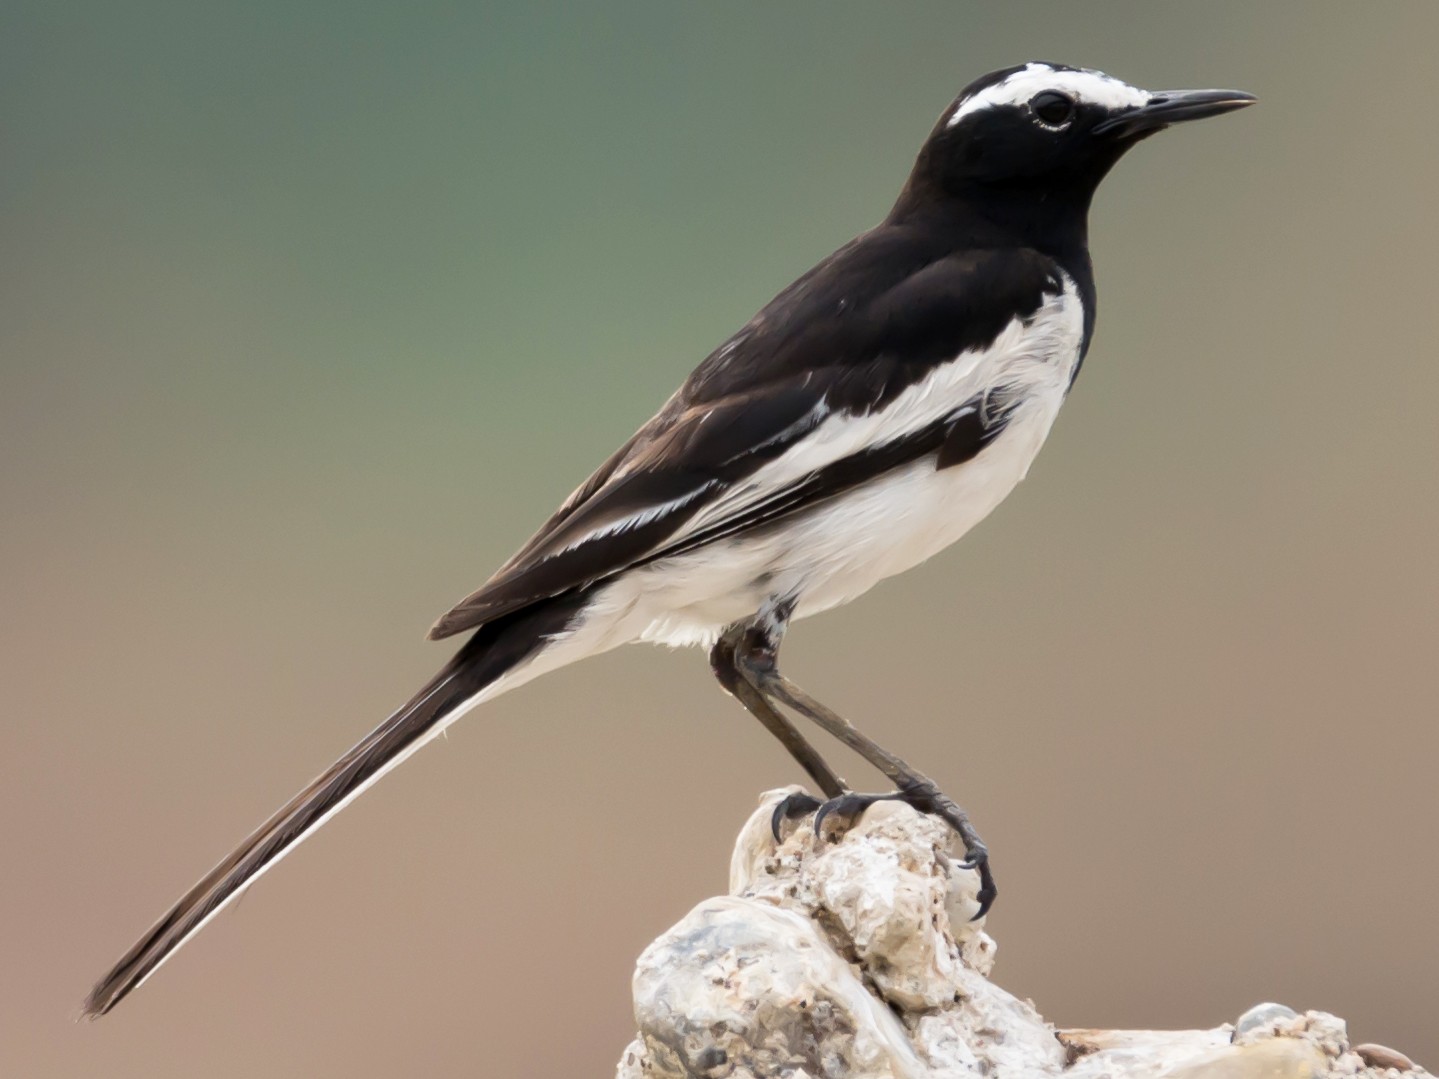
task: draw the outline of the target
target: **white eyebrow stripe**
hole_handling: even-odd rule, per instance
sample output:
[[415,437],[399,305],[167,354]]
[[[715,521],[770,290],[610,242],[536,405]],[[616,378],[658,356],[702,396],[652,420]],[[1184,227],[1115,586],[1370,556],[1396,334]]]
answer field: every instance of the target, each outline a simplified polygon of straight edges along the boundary
[[1033,62],[999,82],[987,87],[963,101],[950,118],[946,126],[951,128],[965,117],[981,110],[998,106],[1023,104],[1041,90],[1052,89],[1070,93],[1079,103],[1096,104],[1111,109],[1140,106],[1148,102],[1151,94],[1097,71],[1058,71],[1045,64]]

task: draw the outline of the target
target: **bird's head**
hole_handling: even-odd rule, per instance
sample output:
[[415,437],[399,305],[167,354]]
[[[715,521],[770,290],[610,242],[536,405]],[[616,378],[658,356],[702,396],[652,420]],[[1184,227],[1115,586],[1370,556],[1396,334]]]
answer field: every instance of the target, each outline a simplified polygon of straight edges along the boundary
[[1074,203],[1086,210],[1097,185],[1117,160],[1135,143],[1173,124],[1220,114],[1254,103],[1254,96],[1235,90],[1147,91],[1096,71],[1048,63],[1032,62],[986,75],[966,87],[941,117],[921,150],[905,194],[924,200],[954,198],[1005,202],[1014,197],[1032,201]]

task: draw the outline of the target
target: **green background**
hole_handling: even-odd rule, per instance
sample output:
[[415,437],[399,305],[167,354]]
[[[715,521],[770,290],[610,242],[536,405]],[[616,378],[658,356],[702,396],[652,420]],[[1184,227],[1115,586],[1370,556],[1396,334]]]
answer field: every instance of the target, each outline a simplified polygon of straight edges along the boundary
[[0,17],[0,857],[0,1074],[25,1077],[607,1075],[631,1034],[628,976],[643,944],[724,883],[730,841],[760,791],[798,778],[779,746],[712,685],[701,654],[628,649],[542,680],[476,713],[349,810],[102,1023],[72,1024],[88,985],[205,868],[412,690],[448,653],[419,639],[432,619],[487,576],[572,486],[658,406],[691,366],[796,274],[884,214],[934,116],[977,74],[1033,57],[1094,66],[1149,88],[1224,86],[1257,92],[1260,107],[1146,142],[1101,189],[1091,224],[1102,311],[1085,374],[1027,484],[955,551],[791,635],[789,672],[959,796],[996,852],[998,980],[1068,1026],[1212,1026],[1267,998],[1346,1015],[1354,1034],[1439,1063],[1434,766],[1439,744],[1435,303],[1434,4],[880,4],[10,3]]

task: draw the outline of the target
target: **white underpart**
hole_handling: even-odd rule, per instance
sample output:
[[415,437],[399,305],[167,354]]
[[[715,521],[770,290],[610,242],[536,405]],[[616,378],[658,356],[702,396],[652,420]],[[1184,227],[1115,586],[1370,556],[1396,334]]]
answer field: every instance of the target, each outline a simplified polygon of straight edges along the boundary
[[951,127],[969,115],[991,107],[1023,105],[1044,89],[1066,93],[1081,104],[1094,104],[1109,109],[1144,106],[1151,97],[1150,93],[1097,71],[1062,71],[1041,63],[1031,62],[1023,69],[963,100],[945,125]]
[[970,461],[939,471],[933,454],[886,474],[773,527],[712,541],[697,549],[627,571],[597,594],[572,632],[549,648],[524,674],[637,640],[683,645],[709,644],[728,623],[750,616],[775,596],[797,596],[796,617],[807,616],[854,599],[883,579],[917,565],[954,542],[987,516],[1025,476],[1059,412],[1078,360],[1083,331],[1083,309],[1073,282],[1065,277],[1061,291],[1051,295],[1029,320],[1014,319],[987,348],[964,352],[868,416],[831,413],[799,443],[695,516],[673,539],[722,521],[831,463],[925,427],[953,413],[978,394],[997,393],[1014,408],[1003,431]]

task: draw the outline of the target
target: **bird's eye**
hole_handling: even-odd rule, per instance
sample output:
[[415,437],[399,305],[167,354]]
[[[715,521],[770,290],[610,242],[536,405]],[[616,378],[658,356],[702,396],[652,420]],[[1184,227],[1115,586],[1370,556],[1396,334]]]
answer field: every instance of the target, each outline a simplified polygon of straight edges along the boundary
[[1075,103],[1069,96],[1057,91],[1042,91],[1034,96],[1029,103],[1030,112],[1043,123],[1052,127],[1060,127],[1066,124],[1074,117]]

